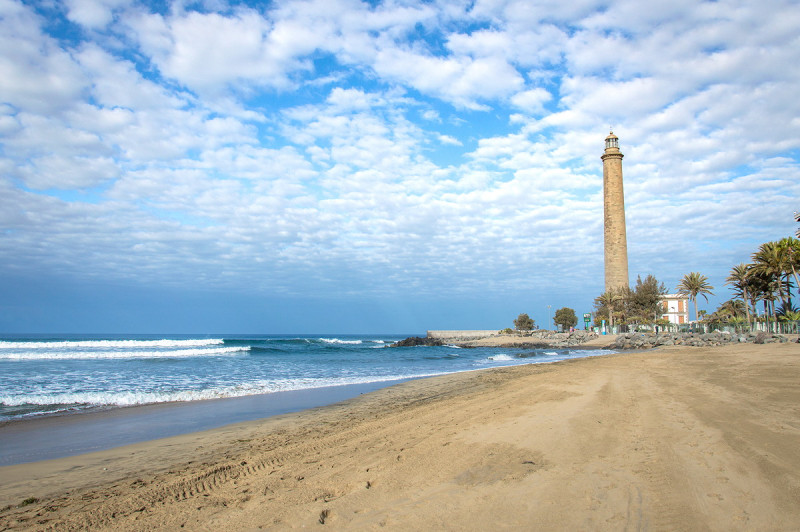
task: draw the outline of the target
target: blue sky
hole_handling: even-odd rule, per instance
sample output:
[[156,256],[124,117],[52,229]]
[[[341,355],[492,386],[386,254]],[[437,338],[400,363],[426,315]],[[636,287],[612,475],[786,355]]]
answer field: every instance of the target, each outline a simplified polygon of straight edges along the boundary
[[587,313],[603,287],[601,150],[610,126],[619,137],[623,154],[631,280],[652,273],[672,291],[683,274],[699,270],[716,287],[708,311],[731,296],[723,281],[734,264],[747,261],[760,243],[794,234],[793,212],[800,209],[800,10],[793,1],[643,2],[631,1],[413,1],[133,2],[118,0],[0,1],[0,332],[81,332],[424,333],[425,329],[502,328],[525,311],[540,325],[560,306]]

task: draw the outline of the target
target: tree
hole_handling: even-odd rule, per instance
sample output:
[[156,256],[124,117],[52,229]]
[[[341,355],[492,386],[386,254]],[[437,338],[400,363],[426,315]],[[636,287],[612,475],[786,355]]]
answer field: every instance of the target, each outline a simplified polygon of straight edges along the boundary
[[788,254],[782,246],[777,242],[766,242],[760,246],[757,252],[752,257],[753,261],[753,271],[768,280],[770,286],[773,290],[773,293],[777,292],[779,298],[784,306],[788,305],[787,296],[787,292],[788,288],[786,279],[790,270],[789,265],[789,258]]
[[[800,212],[795,212],[794,214],[795,220],[796,222],[800,223]],[[800,230],[799,228],[796,232],[797,239],[798,238],[800,238]]]
[[726,279],[726,284],[732,285],[734,289],[734,294],[742,299],[744,304],[748,325],[751,321],[749,303],[750,301],[750,295],[748,292],[748,287],[751,283],[749,278],[750,276],[750,267],[744,263],[740,263],[732,268],[730,275]]
[[691,272],[683,277],[677,286],[678,292],[682,295],[688,295],[690,299],[694,302],[696,321],[699,321],[697,305],[697,296],[702,295],[708,301],[707,295],[714,295],[711,291],[714,287],[708,283],[708,278],[702,275],[698,272]]
[[577,317],[575,313],[574,309],[566,307],[556,310],[553,320],[556,325],[560,325],[563,330],[573,327],[577,324]]
[[631,295],[629,305],[629,315],[639,323],[655,323],[664,313],[662,303],[662,297],[667,293],[667,289],[663,283],[659,283],[653,275],[649,274],[643,281],[638,275],[636,285]]
[[775,303],[777,290],[776,283],[776,279],[767,275],[763,270],[757,270],[754,266],[751,268],[748,288],[754,308],[760,300],[763,304],[764,314],[767,318],[771,317],[776,321],[776,308]]
[[596,311],[596,317],[601,319],[605,316],[608,319],[609,327],[613,327],[615,322],[615,316],[619,315],[624,318],[626,303],[630,296],[630,289],[626,287],[619,289],[612,289],[600,295],[594,300]]
[[737,316],[739,317],[731,317],[728,321],[729,324],[733,326],[736,331],[741,331],[742,329],[742,325],[747,322],[746,321],[745,317]]
[[612,289],[600,295],[594,300],[597,318],[601,318],[603,316],[607,316],[609,323],[609,327],[613,327],[614,323],[614,316],[615,304],[619,299],[614,290]]
[[533,329],[535,325],[534,320],[529,317],[526,313],[521,313],[514,321],[514,325],[516,330],[523,331],[529,331]]
[[634,289],[622,286],[612,291],[606,292],[595,298],[596,319],[608,318],[609,326],[613,327],[614,323],[620,324],[655,323],[664,315],[662,299],[667,292],[665,285],[661,283],[652,275],[647,275],[643,281],[639,275]]
[[[791,273],[795,281],[796,286],[800,291],[800,279],[797,270],[800,269],[800,240],[789,237],[780,240],[777,244],[779,251],[784,258],[786,267],[785,272],[786,278]],[[789,299],[791,304],[791,291],[789,291],[790,295]]]
[[722,316],[728,318],[737,318],[744,317],[746,313],[745,310],[745,304],[739,300],[728,300],[720,305],[720,306],[716,312]]

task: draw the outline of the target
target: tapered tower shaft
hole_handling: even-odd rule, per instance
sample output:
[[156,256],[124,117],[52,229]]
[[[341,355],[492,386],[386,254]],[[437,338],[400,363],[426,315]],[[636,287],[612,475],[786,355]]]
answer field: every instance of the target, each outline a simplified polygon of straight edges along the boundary
[[605,150],[601,158],[603,162],[604,204],[604,249],[605,271],[605,288],[607,292],[629,286],[626,231],[622,166],[623,155],[619,149],[618,137],[611,132],[605,139]]

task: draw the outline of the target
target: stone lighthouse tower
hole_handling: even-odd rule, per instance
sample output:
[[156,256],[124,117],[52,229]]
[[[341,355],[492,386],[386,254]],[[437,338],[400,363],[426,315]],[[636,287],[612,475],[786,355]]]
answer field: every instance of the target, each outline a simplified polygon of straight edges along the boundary
[[620,151],[618,137],[611,131],[605,140],[605,148],[604,153],[601,157],[603,165],[604,201],[604,247],[605,269],[605,291],[610,291],[629,286],[626,231],[623,184],[622,163],[623,155]]

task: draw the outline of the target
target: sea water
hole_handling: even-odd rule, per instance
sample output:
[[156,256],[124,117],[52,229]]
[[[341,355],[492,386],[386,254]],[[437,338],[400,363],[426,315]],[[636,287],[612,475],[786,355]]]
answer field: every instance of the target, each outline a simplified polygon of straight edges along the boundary
[[454,346],[389,348],[389,344],[405,337],[390,335],[311,335],[289,336],[241,335],[180,335],[134,336],[106,335],[16,336],[0,335],[0,422],[58,414],[69,414],[125,406],[238,397],[294,390],[308,390],[350,384],[392,382],[400,380],[487,368],[544,362],[603,354],[609,351],[593,350],[495,348],[459,348]]

